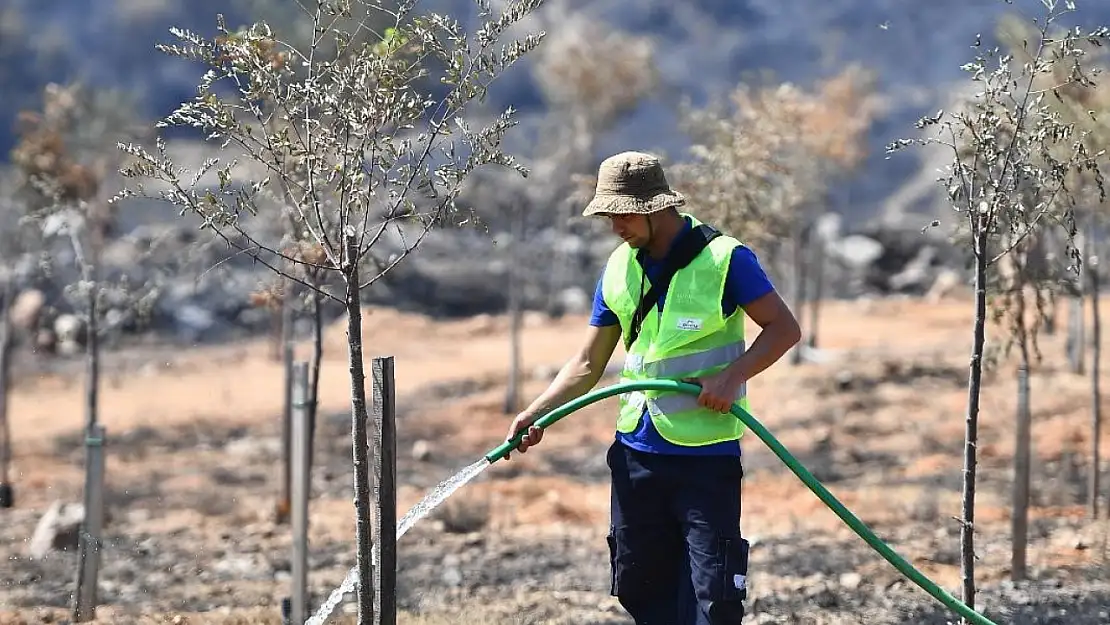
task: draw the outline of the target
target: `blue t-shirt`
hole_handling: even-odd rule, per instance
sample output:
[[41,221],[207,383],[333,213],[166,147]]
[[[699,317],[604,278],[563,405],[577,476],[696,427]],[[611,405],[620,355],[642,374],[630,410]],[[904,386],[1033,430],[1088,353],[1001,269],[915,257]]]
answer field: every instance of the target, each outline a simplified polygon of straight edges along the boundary
[[[731,257],[722,300],[722,310],[726,316],[773,291],[774,287],[753,251],[742,245],[735,248]],[[634,449],[647,452],[680,455],[740,455],[739,441],[732,441],[697,447],[689,447],[672,444],[661,437],[653,425],[650,415],[645,410],[635,430],[628,434],[617,432],[617,440]],[[596,285],[590,322],[592,326],[603,327],[617,325],[619,321],[616,315],[605,303],[602,290],[604,270]],[[645,272],[649,279],[654,279],[662,269],[662,262],[645,255],[644,262]],[[663,291],[657,311],[662,311],[667,292]],[[683,233],[691,227],[688,218]]]

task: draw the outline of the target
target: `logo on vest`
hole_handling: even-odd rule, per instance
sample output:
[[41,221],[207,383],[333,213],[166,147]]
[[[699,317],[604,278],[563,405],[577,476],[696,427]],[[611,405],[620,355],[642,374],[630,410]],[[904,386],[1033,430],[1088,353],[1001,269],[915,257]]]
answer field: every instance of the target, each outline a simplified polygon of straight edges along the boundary
[[698,331],[702,329],[703,323],[703,319],[691,318],[679,318],[676,324],[676,328],[679,330],[690,331]]

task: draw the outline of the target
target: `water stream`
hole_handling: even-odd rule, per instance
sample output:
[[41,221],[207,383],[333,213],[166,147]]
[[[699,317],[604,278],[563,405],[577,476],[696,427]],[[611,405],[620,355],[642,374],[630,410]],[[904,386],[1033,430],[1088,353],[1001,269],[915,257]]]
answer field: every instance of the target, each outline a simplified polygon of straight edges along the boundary
[[[483,457],[439,484],[398,521],[397,536],[398,541],[412,527],[463,486],[480,475],[491,464]],[[357,566],[351,568],[340,586],[333,591],[312,617],[307,620],[304,625],[322,625],[342,600],[345,595],[355,590],[358,582]]]

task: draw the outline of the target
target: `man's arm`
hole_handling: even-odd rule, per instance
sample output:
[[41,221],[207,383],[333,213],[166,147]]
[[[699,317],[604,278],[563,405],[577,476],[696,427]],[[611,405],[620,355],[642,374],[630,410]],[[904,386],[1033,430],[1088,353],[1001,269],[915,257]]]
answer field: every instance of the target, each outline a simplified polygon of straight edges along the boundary
[[745,306],[746,314],[761,327],[761,331],[750,347],[725,370],[744,381],[749,380],[776,362],[802,338],[799,324],[792,311],[776,291],[772,291]]
[[[603,291],[604,269],[597,281],[594,294],[592,312],[584,342],[577,352],[563,367],[547,389],[516,417],[510,427],[506,440],[511,440],[522,428],[530,426],[540,417],[551,410],[588,392],[599,382],[621,336],[619,320],[605,302]],[[518,448],[523,454],[529,446],[539,443],[543,435],[541,428],[531,427]]]
[[737,247],[733,254],[726,283],[725,308],[741,308],[761,328],[761,332],[741,356],[720,373],[700,379],[702,390],[698,404],[724,413],[730,411],[737,392],[743,384],[776,362],[801,339],[801,331],[796,317],[774,288],[754,253],[746,247]]
[[[595,387],[600,380],[621,336],[620,325],[592,326],[588,328],[584,343],[577,352],[566,362],[548,388],[513,420],[505,440],[511,440],[522,428],[530,426],[538,419],[551,410],[585,394]],[[522,453],[542,440],[543,430],[532,426],[517,448]]]

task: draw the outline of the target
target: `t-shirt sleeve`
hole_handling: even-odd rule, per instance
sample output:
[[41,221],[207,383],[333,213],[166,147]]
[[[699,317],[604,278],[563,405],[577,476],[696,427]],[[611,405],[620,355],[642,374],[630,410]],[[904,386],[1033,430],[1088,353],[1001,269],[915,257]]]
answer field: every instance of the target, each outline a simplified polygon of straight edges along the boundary
[[761,264],[756,254],[748,247],[741,245],[734,248],[730,261],[729,271],[726,279],[723,306],[726,315],[731,314],[737,307],[743,308],[774,290],[773,284]]
[[597,281],[594,294],[592,312],[589,325],[597,327],[607,327],[619,324],[619,319],[613,311],[609,308],[604,299],[602,286],[604,277],[604,268]]

